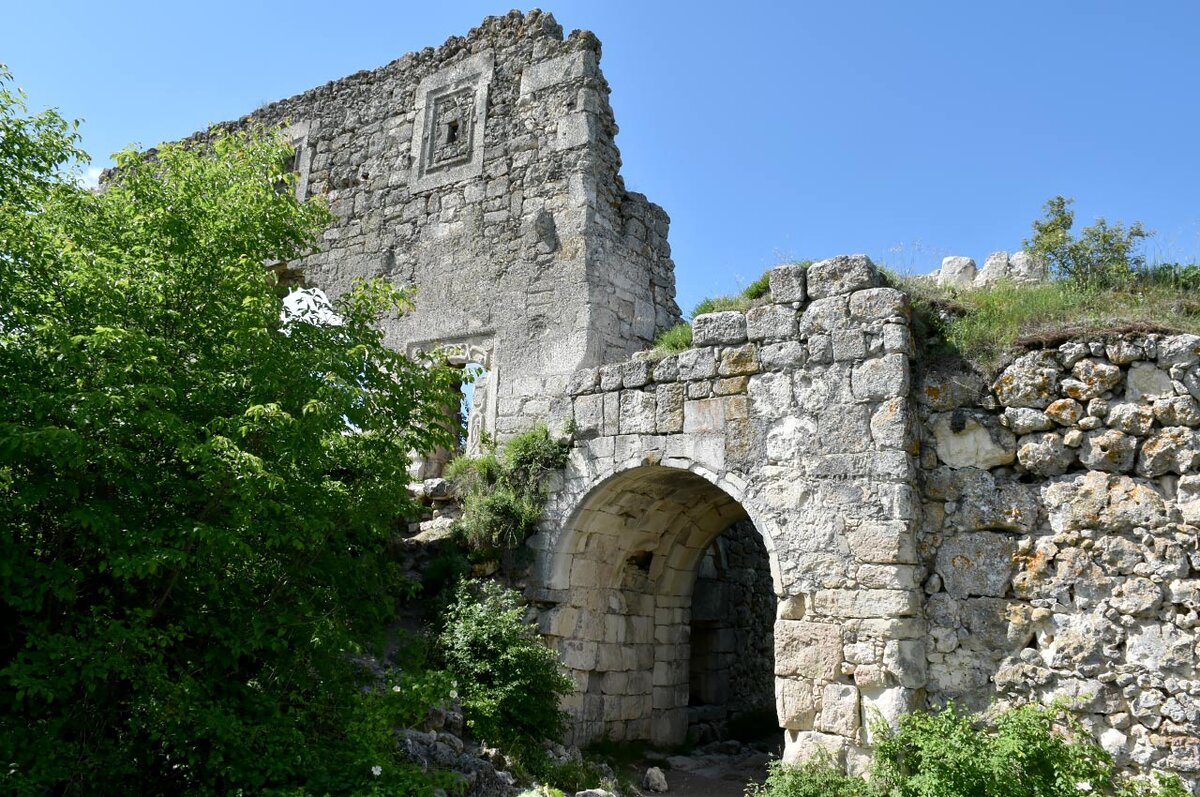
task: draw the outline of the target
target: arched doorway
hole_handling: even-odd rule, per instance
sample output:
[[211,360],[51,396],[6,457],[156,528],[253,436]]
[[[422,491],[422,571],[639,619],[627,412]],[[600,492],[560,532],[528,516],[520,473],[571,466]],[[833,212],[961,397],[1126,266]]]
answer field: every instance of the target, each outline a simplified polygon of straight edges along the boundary
[[[761,532],[743,501],[695,472],[655,464],[628,469],[601,481],[581,500],[557,537],[546,586],[562,600],[543,612],[541,629],[556,641],[578,690],[566,702],[574,721],[572,742],[583,743],[605,737],[615,740],[647,740],[659,746],[683,743],[689,731],[689,705],[695,705],[693,673],[706,671],[707,663],[693,661],[692,618],[697,577],[704,571],[701,585],[720,580],[712,561],[714,543],[720,551],[722,534],[733,528],[756,534]],[[773,594],[779,594],[779,572],[769,534],[759,535]],[[730,606],[706,607],[705,615],[720,622]],[[705,653],[725,653],[729,637]],[[707,675],[720,679],[716,667]]]

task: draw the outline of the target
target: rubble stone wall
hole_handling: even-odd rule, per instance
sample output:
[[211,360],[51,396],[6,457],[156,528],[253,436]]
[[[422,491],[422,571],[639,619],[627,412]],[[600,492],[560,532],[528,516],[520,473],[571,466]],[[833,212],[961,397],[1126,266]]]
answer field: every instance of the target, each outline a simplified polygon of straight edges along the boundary
[[336,217],[316,252],[286,267],[335,297],[359,277],[381,277],[417,287],[415,310],[385,323],[388,343],[405,351],[449,345],[488,369],[490,397],[485,431],[504,437],[546,416],[550,397],[564,394],[568,376],[576,369],[618,360],[649,346],[658,330],[678,320],[666,213],[640,195],[624,190],[608,85],[599,68],[601,44],[590,32],[576,31],[567,37],[551,15],[535,11],[489,18],[466,35],[406,56],[378,69],[361,72],[264,107],[224,128],[257,123],[285,128],[296,147],[300,197],[324,196]]
[[1177,770],[1194,784],[1200,775],[1200,678],[1197,674],[1200,616],[1200,403],[1200,336],[1135,334],[1072,342],[1019,357],[989,388],[967,373],[932,377],[916,391],[921,423],[921,517],[918,540],[925,578],[928,668],[926,692],[931,705],[954,701],[976,707],[1067,698],[1119,764]]

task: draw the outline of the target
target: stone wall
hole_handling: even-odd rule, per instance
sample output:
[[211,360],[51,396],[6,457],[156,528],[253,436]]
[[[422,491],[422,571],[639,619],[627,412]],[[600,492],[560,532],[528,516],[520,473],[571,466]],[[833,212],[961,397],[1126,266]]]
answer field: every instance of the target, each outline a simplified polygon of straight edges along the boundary
[[590,32],[574,31],[568,38],[551,15],[535,11],[490,18],[466,35],[406,56],[378,69],[361,72],[264,107],[226,127],[258,123],[284,127],[296,146],[300,196],[324,196],[336,217],[316,252],[286,267],[333,296],[345,291],[355,278],[380,276],[417,287],[416,310],[385,325],[389,344],[408,351],[448,345],[489,370],[486,431],[504,437],[547,415],[550,397],[561,395],[573,370],[621,359],[648,346],[657,332],[678,320],[665,213],[640,195],[624,190],[608,85],[599,68],[601,44]]
[[569,395],[551,409],[556,428],[569,422],[575,432],[567,473],[553,495],[543,529],[528,542],[537,555],[528,595],[541,609],[541,628],[558,647],[579,691],[568,699],[576,743],[602,737],[679,743],[687,729],[690,612],[699,563],[714,538],[736,520],[749,518],[767,549],[779,609],[774,631],[776,700],[791,759],[824,747],[840,761],[863,753],[862,712],[877,708],[890,715],[915,704],[924,663],[920,583],[915,576],[913,451],[909,408],[911,339],[907,296],[880,286],[876,268],[863,256],[852,256],[771,271],[771,300],[746,312],[710,313],[694,320],[694,348],[657,359],[650,355],[579,372],[571,379]]
[[922,433],[920,553],[924,567],[928,632],[926,692],[931,705],[953,700],[975,707],[1068,698],[1119,764],[1177,770],[1194,784],[1200,776],[1200,678],[1197,674],[1200,615],[1200,431],[1200,336],[1146,334],[1071,342],[1021,356],[988,387],[967,371],[933,374],[916,390]]

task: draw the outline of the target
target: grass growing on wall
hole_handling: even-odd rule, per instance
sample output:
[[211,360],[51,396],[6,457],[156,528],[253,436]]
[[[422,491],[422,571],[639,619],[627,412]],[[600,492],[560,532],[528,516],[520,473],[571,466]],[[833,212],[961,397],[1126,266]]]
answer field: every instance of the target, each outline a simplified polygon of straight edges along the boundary
[[457,530],[472,549],[486,553],[496,553],[517,548],[533,533],[545,507],[547,496],[547,480],[551,474],[565,466],[568,451],[567,446],[552,439],[545,426],[541,425],[514,437],[501,447],[493,445],[479,457],[459,457],[448,465],[446,476],[453,481],[456,495],[462,508],[462,514],[457,523]]
[[1064,279],[1029,285],[1001,282],[982,288],[958,289],[937,285],[929,279],[887,276],[887,281],[910,294],[913,302],[915,331],[925,344],[925,354],[935,357],[958,354],[984,371],[993,370],[1013,349],[1044,344],[1050,345],[1074,336],[1120,331],[1200,332],[1200,293],[1188,287],[1177,287],[1177,281],[1185,285],[1192,272],[1154,267],[1120,288],[1091,287]]
[[[735,311],[744,312],[752,307],[769,301],[770,294],[769,269],[736,294],[727,294],[704,298],[694,307],[690,317],[693,319],[702,314],[725,311]],[[681,321],[673,327],[660,332],[652,349],[656,354],[663,356],[685,350],[692,346],[691,324],[687,321]],[[795,265],[810,266],[813,260],[796,261]]]

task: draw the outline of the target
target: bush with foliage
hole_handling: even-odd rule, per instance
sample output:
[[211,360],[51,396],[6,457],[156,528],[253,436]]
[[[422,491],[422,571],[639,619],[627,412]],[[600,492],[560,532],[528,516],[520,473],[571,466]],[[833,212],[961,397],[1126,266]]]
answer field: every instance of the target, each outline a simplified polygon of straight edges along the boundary
[[515,549],[535,530],[546,505],[548,476],[566,465],[568,446],[552,439],[545,425],[540,425],[509,440],[502,448],[492,444],[480,457],[457,457],[447,468],[446,475],[452,482],[463,513],[455,525],[470,547],[487,555]]
[[654,344],[654,350],[663,354],[677,353],[691,348],[693,341],[693,333],[691,325],[685,321],[681,321],[674,326],[659,333]]
[[413,671],[395,675],[392,690],[355,662],[356,654],[373,652],[404,582],[387,552],[393,522],[411,509],[406,498],[408,452],[452,443],[443,411],[458,393],[453,372],[428,369],[383,345],[379,315],[406,309],[409,296],[384,282],[362,283],[327,310],[337,317],[323,324],[287,315],[266,261],[289,260],[314,244],[329,212],[276,187],[289,182],[286,144],[267,133],[217,134],[203,150],[164,145],[152,160],[124,151],[112,182],[96,194],[77,187],[69,163],[81,157],[72,126],[53,110],[30,116],[0,69],[0,429],[0,746],[0,791],[11,794],[221,794],[289,789],[341,795],[376,788],[419,792],[429,781],[398,753],[390,728],[417,719],[439,686]]
[[456,680],[468,726],[479,739],[510,754],[523,766],[535,771],[544,765],[542,743],[548,739],[559,739],[565,729],[566,716],[560,707],[560,700],[572,691],[571,681],[561,672],[557,654],[543,643],[534,626],[524,621],[524,610],[517,593],[491,582],[462,582],[453,603],[448,609],[439,642],[448,670]]
[[1147,781],[1117,773],[1110,756],[1100,748],[1064,705],[1027,705],[988,716],[959,712],[952,704],[940,712],[903,714],[894,730],[880,721],[873,729],[877,737],[870,778],[844,776],[828,758],[818,758],[794,767],[774,765],[764,785],[748,787],[747,794],[757,797],[1008,797],[1187,797],[1188,793],[1176,776],[1155,775]]
[[1045,260],[1059,275],[1079,285],[1095,287],[1115,287],[1127,285],[1138,270],[1145,266],[1144,256],[1137,251],[1140,242],[1152,234],[1144,229],[1140,222],[1135,222],[1127,228],[1120,223],[1110,225],[1101,217],[1094,224],[1081,230],[1079,237],[1072,236],[1074,213],[1070,208],[1073,200],[1057,195],[1046,203],[1044,219],[1033,221],[1034,236],[1024,244],[1028,252]]

